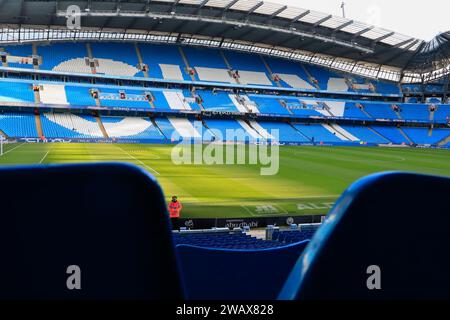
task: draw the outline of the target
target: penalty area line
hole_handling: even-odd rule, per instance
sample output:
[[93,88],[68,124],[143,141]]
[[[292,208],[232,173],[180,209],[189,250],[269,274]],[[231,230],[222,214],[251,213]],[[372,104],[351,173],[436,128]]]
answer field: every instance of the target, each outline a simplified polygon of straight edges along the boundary
[[21,144],[9,150],[8,150],[1,155],[9,154],[8,153],[13,151],[16,149],[17,149],[25,144],[27,142],[25,142]]
[[160,175],[160,173],[151,167],[149,166],[139,159],[133,156],[129,153],[123,149],[119,146],[118,147],[121,151],[122,149],[122,152],[129,156],[132,160],[133,159],[142,165],[155,173],[155,174]]
[[43,162],[47,157],[51,150],[50,148],[45,154],[41,160],[40,159],[39,164],[42,164]]

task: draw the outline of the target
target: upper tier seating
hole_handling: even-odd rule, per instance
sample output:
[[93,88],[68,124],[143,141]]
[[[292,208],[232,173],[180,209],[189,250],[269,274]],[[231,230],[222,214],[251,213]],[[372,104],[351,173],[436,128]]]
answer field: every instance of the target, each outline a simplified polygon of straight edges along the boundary
[[[191,80],[185,69],[185,65],[181,55],[177,46],[169,45],[138,44],[138,46],[142,56],[143,62],[149,66],[149,76],[152,78],[175,80]],[[163,73],[165,66],[176,66],[179,70],[180,74],[174,73],[170,73],[167,68],[166,78]],[[181,76],[181,79],[178,77]]]
[[362,104],[360,104],[350,102],[345,104],[344,116],[349,118],[364,119],[369,119],[372,117],[370,117],[359,108],[361,107],[365,108],[364,107]]
[[6,113],[4,114],[0,114],[0,128],[7,136],[15,138],[34,138],[39,136],[36,129],[35,119],[34,115],[30,114],[12,113]]
[[430,119],[430,114],[429,107],[428,105],[420,104],[402,104],[401,107],[401,111],[400,113],[402,118],[408,120],[414,120],[429,121]]
[[228,68],[219,50],[193,47],[183,47],[182,50],[183,50],[191,68],[207,68],[224,69],[228,69]]
[[115,89],[101,88],[99,91],[99,98],[101,106],[110,107],[135,108],[140,109],[149,109],[152,107],[144,94],[144,91],[132,90],[120,90],[126,94],[125,99],[121,99],[119,90]]
[[[274,300],[277,296],[295,262],[304,250],[309,241],[306,241],[283,247],[277,247],[260,250],[254,249],[239,250],[235,249],[228,249],[206,248],[184,245],[178,245],[176,249],[180,264],[180,268],[186,289],[187,299],[198,300]],[[219,274],[221,281],[216,281]]]
[[[37,55],[43,58],[38,69],[74,73],[94,73],[118,76],[141,77],[145,75],[140,66],[139,53],[143,63],[149,67],[148,74],[150,78],[174,80],[196,80],[243,84],[249,85],[276,86],[280,84],[284,87],[311,90],[347,91],[351,92],[368,93],[377,92],[391,95],[400,93],[395,84],[384,82],[377,82],[363,78],[359,76],[342,74],[319,66],[276,58],[229,50],[223,50],[162,44],[104,42],[70,42],[46,44],[36,44]],[[15,57],[29,58],[33,55],[32,45],[3,46],[5,52]],[[32,68],[31,59],[27,60],[31,63],[10,62],[10,67]],[[90,68],[88,47],[96,64]],[[236,80],[228,72],[239,70],[239,75]],[[187,66],[196,71],[190,76]],[[279,84],[271,77],[278,77]],[[355,89],[350,88],[351,83],[355,84]],[[182,53],[184,52],[185,62]]]
[[0,168],[0,194],[7,199],[2,205],[2,212],[9,212],[2,216],[0,244],[2,254],[0,300],[155,300],[179,300],[184,298],[170,230],[170,224],[163,194],[155,179],[138,167],[126,164],[78,164],[44,166]]
[[[33,69],[34,67],[31,58],[33,54],[32,47],[31,45],[13,45],[11,46],[0,46],[0,49],[3,48],[0,52],[6,52],[8,55],[8,67],[18,68]],[[25,58],[25,60],[22,59]]]
[[[447,198],[450,193],[450,178],[401,173],[373,174],[353,184],[341,197],[332,209],[293,269],[279,297],[282,300],[385,300],[444,300],[450,298],[450,278],[448,272],[450,268],[450,239],[448,232],[449,219]],[[435,223],[430,227],[426,225],[424,213],[432,212],[439,223]],[[377,290],[378,286],[376,279],[381,279],[381,290]],[[412,201],[399,201],[399,199],[415,199]]]
[[371,115],[372,118],[379,119],[398,119],[398,118],[397,114],[393,111],[392,106],[391,104],[373,103],[364,103],[363,105],[364,109],[367,113]]
[[277,59],[269,57],[264,57],[267,63],[272,72],[280,78],[282,84],[286,87],[314,90],[316,88],[310,82],[310,80],[304,69],[302,68],[300,64],[289,60]]
[[67,86],[65,88],[66,92],[67,100],[71,105],[80,106],[93,106],[97,105],[95,100],[91,95],[89,91],[89,88],[85,87]]
[[437,109],[434,114],[434,120],[438,122],[442,122],[444,123],[450,119],[450,105],[439,105]]
[[233,102],[230,97],[230,93],[226,91],[218,91],[212,92],[208,90],[196,90],[197,94],[201,97],[203,106],[205,110],[213,111],[230,112],[239,112],[239,111]]
[[86,44],[74,42],[75,43],[54,43],[50,45],[40,45],[37,47],[38,53],[42,58],[42,63],[39,67],[39,69],[75,73],[91,73],[91,68],[86,64],[84,60],[88,55]]
[[31,85],[26,83],[16,82],[6,82],[0,81],[0,102],[17,103],[34,103],[35,101],[34,96]]
[[132,43],[91,43],[91,47],[93,58],[98,60],[99,65],[96,67],[97,73],[101,73],[120,76],[143,76],[143,74],[137,67],[139,62],[135,47]]
[[252,94],[248,95],[249,99],[255,103],[260,113],[288,115],[289,111],[281,104],[281,100],[279,97],[267,96],[255,95]]

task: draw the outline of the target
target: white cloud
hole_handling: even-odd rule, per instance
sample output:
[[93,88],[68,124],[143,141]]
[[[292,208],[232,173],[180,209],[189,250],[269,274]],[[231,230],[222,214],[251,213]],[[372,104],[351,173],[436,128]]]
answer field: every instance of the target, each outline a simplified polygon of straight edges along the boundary
[[[426,40],[430,40],[441,32],[450,31],[450,25],[448,17],[450,13],[450,1],[446,0],[428,0],[424,1],[420,0],[344,0],[345,4],[346,17],[352,19],[371,24],[376,24],[376,26],[421,39]],[[268,0],[268,2],[275,2],[312,10],[328,13],[338,16],[342,16],[341,4],[343,0]]]

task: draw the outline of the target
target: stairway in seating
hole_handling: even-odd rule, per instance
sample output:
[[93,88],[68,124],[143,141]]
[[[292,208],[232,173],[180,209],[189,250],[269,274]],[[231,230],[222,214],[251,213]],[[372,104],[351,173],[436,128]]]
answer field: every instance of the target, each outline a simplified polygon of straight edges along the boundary
[[275,82],[278,87],[283,87],[280,81],[275,81],[274,79],[274,75],[272,70],[268,64],[265,58],[261,55],[259,55],[260,58],[268,72],[270,76],[271,81]]
[[103,135],[104,138],[109,138],[108,134],[104,126],[100,116],[96,116],[95,118]]
[[[201,101],[195,103],[200,107],[201,111],[205,111],[205,109]],[[190,91],[191,95],[191,97],[195,99],[197,94],[196,95],[195,89],[195,87],[193,91]],[[198,101],[197,99],[195,100]]]
[[335,124],[322,124],[322,126],[323,126],[329,130],[330,132],[334,131],[336,136],[342,140],[347,141],[353,141],[352,139],[343,132],[339,130],[339,126]]
[[448,136],[442,140],[438,142],[437,146],[438,145],[439,146],[443,146],[449,143],[450,143],[450,135]]
[[170,140],[159,127],[154,118],[150,118],[150,120],[153,125],[162,135],[163,137],[164,135],[165,139]]
[[408,140],[410,144],[413,144],[414,143],[404,131],[399,127],[398,129],[403,136]]
[[5,137],[3,138],[8,139],[9,138],[7,134],[6,136],[6,133],[0,129],[0,137]]
[[179,47],[178,47],[180,54],[185,65],[185,69],[187,74],[191,77],[192,81],[196,81],[195,75],[191,74],[190,74],[189,70],[191,70],[191,68],[188,61],[186,56],[181,46]]
[[[36,44],[33,43],[32,46],[32,55],[34,56],[38,56],[37,48]],[[34,71],[35,70],[39,70],[39,65],[40,64],[36,65],[33,64]]]
[[290,115],[294,115],[294,114],[290,108],[288,108],[286,102],[283,100],[277,100],[280,104],[281,106],[287,110]]
[[[89,43],[86,43],[86,47],[89,59],[92,60],[94,59],[92,52],[92,51],[91,47]],[[92,74],[96,74],[97,72],[95,66],[90,68],[92,69],[91,70]]]
[[368,118],[372,118],[372,117],[365,109],[363,104],[359,104],[363,107],[361,108],[359,108],[362,113],[365,114]]
[[33,85],[32,88],[34,94],[34,98],[35,104],[40,104],[41,102],[40,95],[39,91],[34,91],[33,89]]
[[399,111],[395,111],[393,108],[393,112],[397,115],[398,119],[402,119],[401,113]]
[[434,122],[435,111],[431,111],[430,109],[429,121],[432,122]]
[[369,126],[366,127],[375,134],[382,138],[388,142],[391,142],[392,144],[392,141],[377,131],[371,127]]
[[39,137],[44,137],[42,126],[41,119],[39,114],[35,114],[35,119],[36,129]]
[[325,108],[325,109],[329,114],[331,117],[335,117],[335,115],[331,112],[331,108],[324,102],[321,102]]
[[226,65],[228,69],[229,76],[238,84],[240,84],[240,83],[239,79],[234,79],[231,73],[231,72],[233,69],[233,68],[226,57],[222,50],[219,50],[219,52]]
[[288,122],[288,126],[289,125],[300,135],[306,139],[310,142],[312,143],[313,142],[312,139],[304,134],[295,126],[290,122]]
[[[140,49],[137,43],[134,43],[135,50],[138,58],[138,61],[141,66],[144,65],[144,64],[140,50]],[[145,78],[149,78],[149,74],[148,71],[142,71],[144,75]]]
[[428,131],[428,137],[432,137],[433,129],[433,127],[431,126]]
[[314,82],[313,80],[314,78],[306,68],[303,64],[300,64],[300,65],[308,77],[308,79],[311,85],[315,87],[316,89],[320,90],[320,89],[319,85]]

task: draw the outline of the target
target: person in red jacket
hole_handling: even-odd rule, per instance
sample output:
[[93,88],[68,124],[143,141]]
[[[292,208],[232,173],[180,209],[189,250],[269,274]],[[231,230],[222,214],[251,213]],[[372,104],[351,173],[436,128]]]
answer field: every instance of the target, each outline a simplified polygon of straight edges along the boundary
[[172,223],[174,229],[177,228],[178,220],[180,217],[181,212],[182,208],[182,205],[178,200],[176,196],[172,196],[172,201],[170,202],[168,207],[169,213]]

